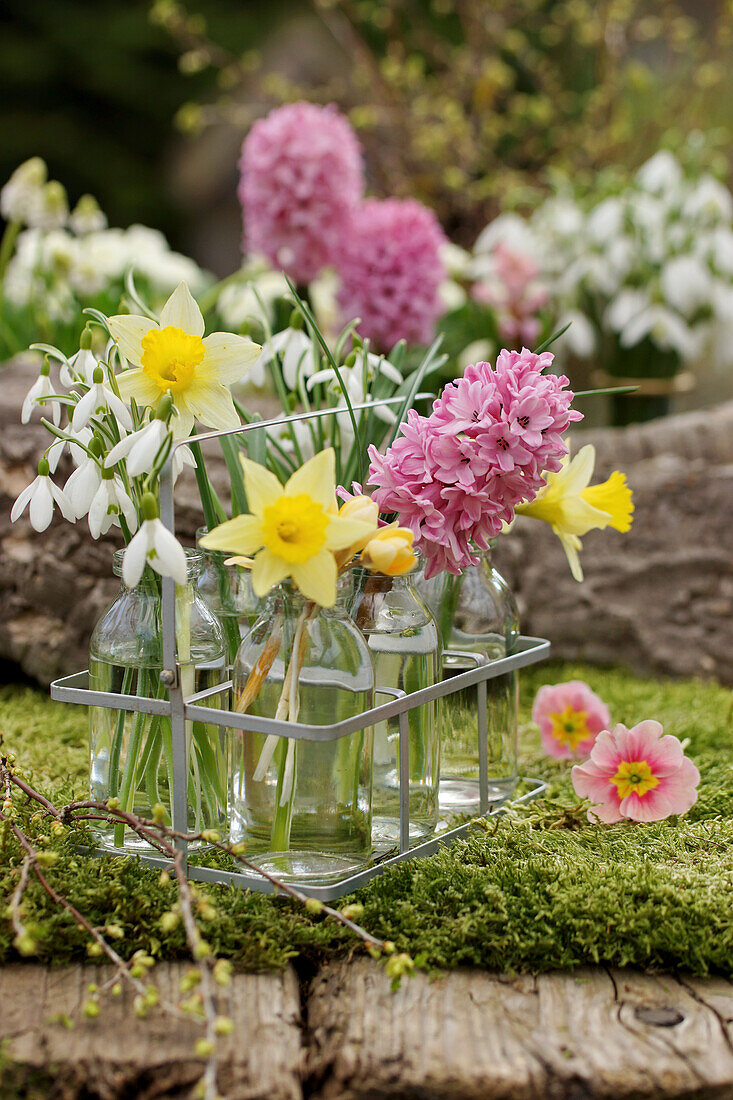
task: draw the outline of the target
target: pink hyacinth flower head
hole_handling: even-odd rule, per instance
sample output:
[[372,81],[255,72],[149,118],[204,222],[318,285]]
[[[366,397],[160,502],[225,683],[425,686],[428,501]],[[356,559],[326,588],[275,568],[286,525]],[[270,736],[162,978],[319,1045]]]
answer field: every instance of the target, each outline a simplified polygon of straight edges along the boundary
[[610,728],[610,715],[607,705],[582,681],[571,681],[565,683],[543,686],[538,691],[533,705],[532,718],[539,726],[544,752],[559,758],[574,758],[584,759],[591,751],[599,732]]
[[579,796],[589,798],[592,804],[588,814],[589,820],[613,823],[626,819],[641,822],[657,821],[689,810],[697,800],[697,786],[700,780],[699,770],[684,754],[681,742],[673,735],[664,735],[661,723],[647,719],[630,730],[619,723],[612,732],[602,731],[598,736],[588,761],[572,768],[573,787]]
[[443,311],[438,291],[445,274],[440,252],[446,240],[435,215],[426,207],[411,198],[364,201],[353,219],[351,232],[344,238],[337,265],[341,283],[339,298],[343,323],[360,317],[359,333],[370,339],[377,350],[388,351],[402,338],[411,343],[428,343],[433,337],[436,322]]
[[245,252],[263,254],[300,284],[313,280],[325,266],[333,264],[342,239],[350,233],[351,220],[363,197],[364,173],[360,145],[347,119],[333,106],[321,107],[304,101],[278,108],[253,125],[243,145],[240,163],[241,177],[238,193],[243,210]]

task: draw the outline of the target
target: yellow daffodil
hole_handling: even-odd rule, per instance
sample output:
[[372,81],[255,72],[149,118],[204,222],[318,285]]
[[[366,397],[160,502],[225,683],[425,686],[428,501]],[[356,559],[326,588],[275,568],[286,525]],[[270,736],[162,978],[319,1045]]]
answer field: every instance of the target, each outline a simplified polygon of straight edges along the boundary
[[584,580],[578,554],[582,547],[580,537],[593,529],[602,529],[609,526],[621,532],[630,530],[633,510],[632,493],[626,483],[625,475],[615,470],[606,481],[594,486],[589,486],[595,463],[595,448],[586,444],[571,461],[569,455],[564,459],[561,471],[546,474],[547,484],[532,502],[516,507],[516,513],[548,522],[562,543],[574,578],[578,581]]
[[214,529],[201,540],[204,547],[233,553],[241,557],[253,556],[251,571],[253,590],[258,597],[264,596],[274,585],[290,577],[305,597],[325,607],[332,606],[336,598],[337,563],[334,554],[353,546],[373,532],[373,523],[338,514],[335,493],[335,457],[333,448],[317,454],[292,475],[284,486],[267,468],[243,457],[244,484],[251,513],[238,516]]
[[399,576],[411,570],[417,559],[412,547],[414,536],[410,529],[390,525],[382,528],[366,543],[360,559],[362,565],[369,570],[382,573],[388,576]]
[[367,525],[363,534],[355,543],[336,554],[337,567],[341,568],[366,546],[367,542],[374,536],[378,529],[379,512],[377,504],[368,496],[360,495],[352,498],[343,503],[339,510],[339,516],[343,518],[358,520]]
[[243,378],[259,356],[262,349],[249,338],[219,331],[204,338],[204,319],[186,284],[181,282],[162,308],[159,324],[146,317],[134,315],[119,315],[108,318],[110,331],[121,352],[134,367],[119,374],[117,380],[121,396],[128,401],[134,397],[139,406],[156,408],[162,396],[170,390],[178,414],[173,424],[177,438],[189,436],[195,418],[211,428],[222,429],[237,427],[240,421],[227,387]]

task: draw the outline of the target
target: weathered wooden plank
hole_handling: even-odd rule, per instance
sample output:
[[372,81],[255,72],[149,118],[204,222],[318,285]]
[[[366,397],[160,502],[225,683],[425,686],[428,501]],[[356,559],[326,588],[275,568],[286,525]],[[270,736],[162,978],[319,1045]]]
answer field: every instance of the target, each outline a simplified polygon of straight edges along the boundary
[[[90,1021],[80,1016],[72,1031],[48,1021],[61,1013],[75,1014],[88,997],[87,984],[104,982],[106,975],[99,967],[79,966],[54,969],[22,964],[0,969],[0,1042],[8,1039],[0,1080],[0,1097],[41,1096],[62,1100],[142,1100],[188,1096],[193,1083],[201,1077],[202,1065],[192,1049],[202,1030],[193,1022],[177,1020],[156,1010],[145,1020],[136,1019],[128,992],[117,998],[105,997],[99,1018]],[[300,1100],[302,1093],[299,1074],[301,1053],[300,997],[297,979],[292,969],[280,974],[234,975],[230,986],[219,989],[219,1012],[234,1019],[234,1034],[222,1042],[220,1090],[231,1100]],[[179,999],[178,982],[188,968],[185,964],[160,964],[153,973],[162,997],[176,1003]]]
[[381,967],[367,961],[327,966],[313,983],[308,1003],[308,1023],[311,1042],[307,1064],[309,1094],[321,1100],[385,1100],[420,1096],[421,1100],[526,1100],[545,1097],[566,1100],[605,1098],[733,1098],[733,1047],[723,1005],[729,1005],[733,1016],[733,986],[722,982],[684,984],[674,978],[595,970],[510,979],[475,971],[455,972],[433,980],[419,973],[393,994]]

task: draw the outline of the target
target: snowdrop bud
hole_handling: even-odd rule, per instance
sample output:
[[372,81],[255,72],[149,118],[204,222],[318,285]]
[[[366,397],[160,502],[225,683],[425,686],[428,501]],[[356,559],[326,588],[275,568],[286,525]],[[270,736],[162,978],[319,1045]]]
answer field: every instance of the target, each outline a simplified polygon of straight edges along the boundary
[[157,407],[154,418],[166,422],[168,421],[171,415],[173,407],[173,397],[171,391],[168,389],[161,399]]
[[84,194],[79,199],[70,217],[69,222],[71,228],[77,235],[85,235],[92,232],[98,232],[105,229],[107,225],[107,220],[94,197],[90,194]]
[[46,356],[42,365],[39,372],[41,376],[46,377],[50,377],[50,362],[48,356]]
[[81,350],[90,350],[92,346],[93,336],[91,326],[87,324],[84,329],[80,337],[79,346]]
[[104,379],[103,371],[101,367],[96,367],[93,372],[93,382],[95,385],[102,384]]
[[352,351],[346,358],[344,361],[344,366],[348,367],[352,367],[356,365],[357,359],[356,352]]
[[90,440],[87,446],[90,453],[99,459],[104,451],[104,442],[96,432]]
[[149,492],[143,494],[140,503],[141,516],[143,520],[153,520],[159,518],[159,514],[158,505],[155,496]]
[[48,461],[44,456],[39,460],[37,472],[39,476],[44,477],[49,476],[50,470],[50,466]]
[[303,315],[300,309],[296,307],[292,310],[288,324],[288,327],[293,330],[301,330],[304,328],[305,320]]

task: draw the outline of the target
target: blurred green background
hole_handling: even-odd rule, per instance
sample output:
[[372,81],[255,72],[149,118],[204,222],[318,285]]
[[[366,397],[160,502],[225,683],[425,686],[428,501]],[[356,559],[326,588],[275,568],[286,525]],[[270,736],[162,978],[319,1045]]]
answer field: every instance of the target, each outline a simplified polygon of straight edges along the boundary
[[711,133],[716,174],[728,174],[732,17],[730,0],[373,0],[291,0],[264,4],[259,0],[86,0],[4,0],[0,44],[0,100],[3,104],[0,179],[31,154],[42,155],[74,199],[85,190],[95,193],[113,226],[141,222],[162,229],[175,246],[222,274],[233,269],[239,258],[239,214],[235,195],[239,146],[251,120],[277,103],[304,96],[323,102],[334,100],[348,112],[365,145],[370,190],[379,194],[414,194],[435,207],[448,234],[467,245],[500,205],[523,207],[563,172],[579,187],[595,188],[599,172],[630,173],[663,143],[678,148],[693,127]]

